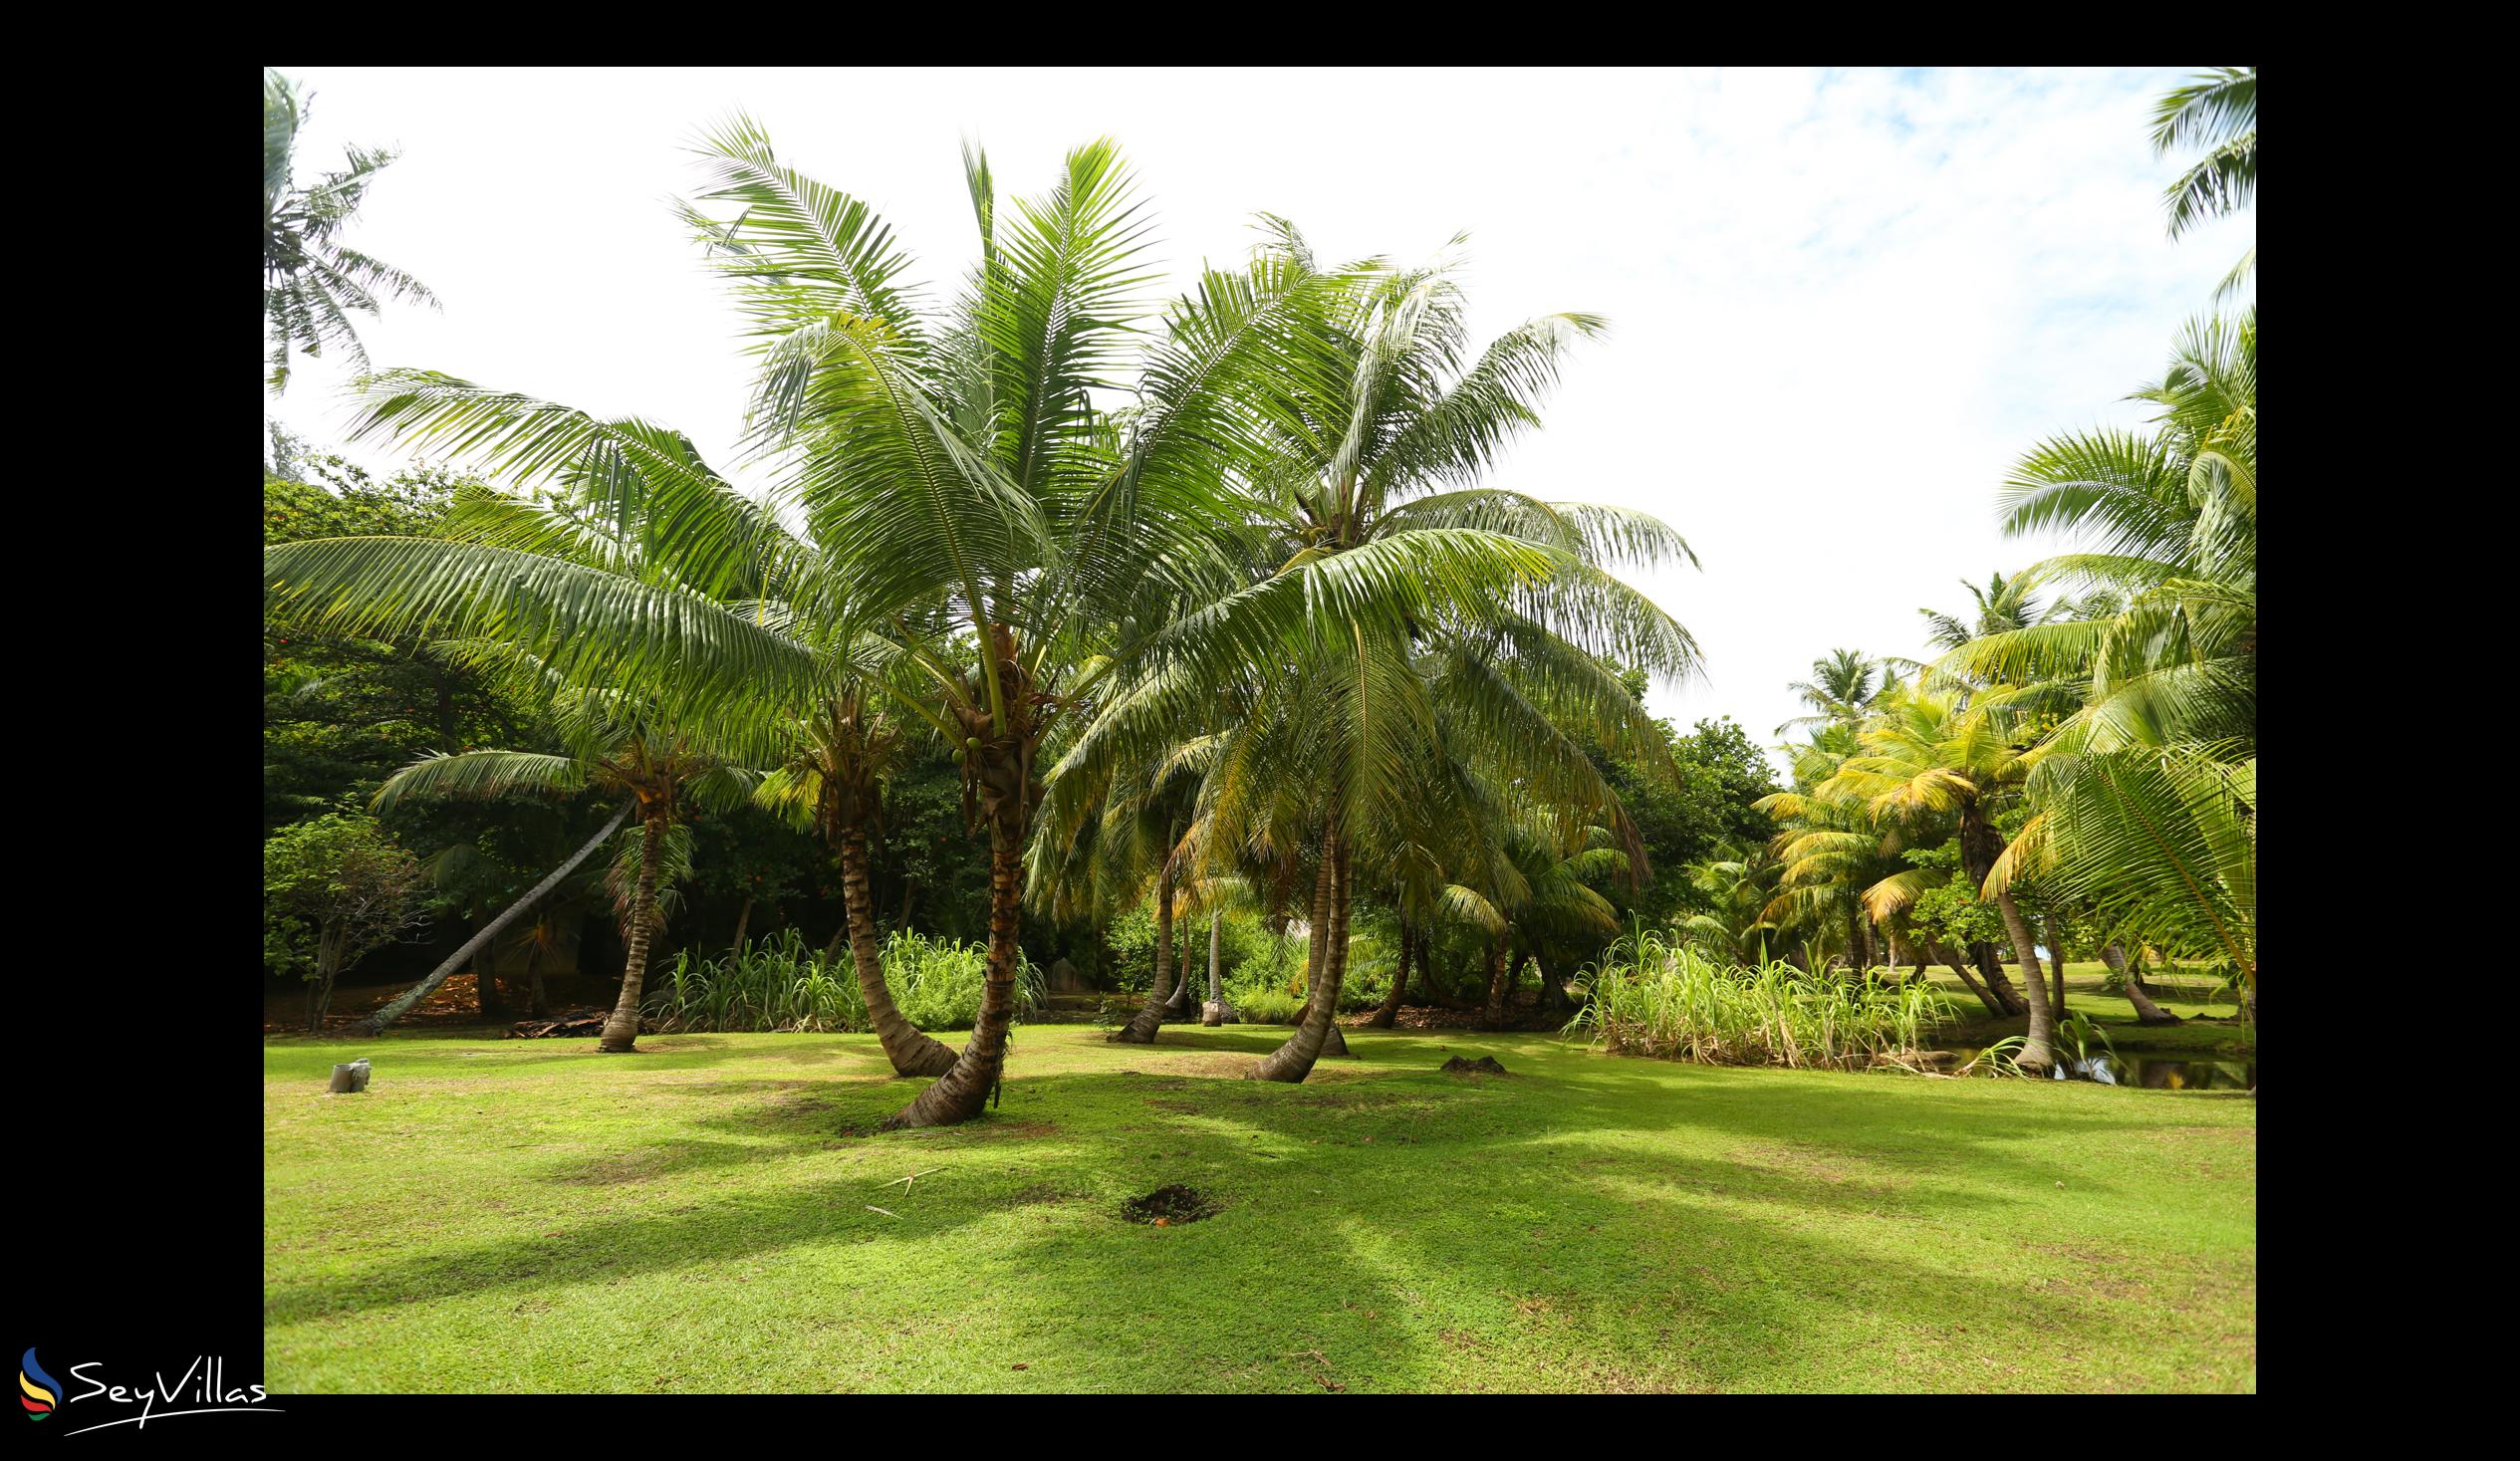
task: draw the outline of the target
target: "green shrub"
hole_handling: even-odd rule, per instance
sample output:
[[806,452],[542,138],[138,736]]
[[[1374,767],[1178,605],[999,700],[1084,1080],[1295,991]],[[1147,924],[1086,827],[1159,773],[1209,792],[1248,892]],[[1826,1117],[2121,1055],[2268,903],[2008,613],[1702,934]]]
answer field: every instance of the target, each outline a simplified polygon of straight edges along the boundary
[[1565,1030],[1570,1037],[1583,1030],[1611,1051],[1712,1064],[1854,1069],[1894,1060],[1920,1050],[1931,1032],[1956,1015],[1949,998],[1923,982],[1901,983],[1873,970],[1859,976],[1812,975],[1780,960],[1754,968],[1715,962],[1691,948],[1675,945],[1649,931],[1612,943],[1598,971],[1588,970],[1586,1004]]

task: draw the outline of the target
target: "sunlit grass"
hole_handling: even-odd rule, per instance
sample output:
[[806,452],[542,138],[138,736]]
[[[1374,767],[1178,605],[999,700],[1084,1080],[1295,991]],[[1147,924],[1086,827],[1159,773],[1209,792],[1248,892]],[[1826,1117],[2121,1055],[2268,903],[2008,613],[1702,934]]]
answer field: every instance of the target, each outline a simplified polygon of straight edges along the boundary
[[[276,1390],[2228,1390],[2249,1385],[2254,1363],[2254,1099],[2056,1083],[1950,1082],[1611,1059],[1546,1037],[1350,1032],[1356,1054],[1294,1087],[1236,1079],[1284,1031],[1167,1027],[1156,1047],[1113,1047],[1091,1028],[1028,1027],[999,1107],[968,1127],[864,1135],[912,1095],[867,1036],[657,1035],[635,1056],[595,1056],[591,1042],[432,1037],[267,1045],[267,1372]],[[1161,1230],[1122,1221],[1122,1201],[1177,1181],[1222,1203],[1213,1219]],[[358,1053],[376,1063],[367,1095],[324,1096],[330,1065]],[[1463,1080],[1435,1071],[1448,1055],[1498,1055],[1512,1076]]]

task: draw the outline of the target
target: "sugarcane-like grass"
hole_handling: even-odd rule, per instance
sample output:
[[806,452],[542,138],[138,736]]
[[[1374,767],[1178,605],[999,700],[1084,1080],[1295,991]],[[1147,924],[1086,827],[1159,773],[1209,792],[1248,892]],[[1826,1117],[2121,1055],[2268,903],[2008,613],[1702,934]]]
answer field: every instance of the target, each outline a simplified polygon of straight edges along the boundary
[[1589,979],[1586,1003],[1566,1029],[1616,1053],[1733,1066],[1764,1065],[1803,1069],[1859,1069],[1909,1063],[1923,1050],[1933,1033],[1957,1017],[1950,997],[1923,981],[1900,981],[1882,971],[1814,974],[1777,959],[1757,966],[1721,963],[1646,930],[1615,942]]

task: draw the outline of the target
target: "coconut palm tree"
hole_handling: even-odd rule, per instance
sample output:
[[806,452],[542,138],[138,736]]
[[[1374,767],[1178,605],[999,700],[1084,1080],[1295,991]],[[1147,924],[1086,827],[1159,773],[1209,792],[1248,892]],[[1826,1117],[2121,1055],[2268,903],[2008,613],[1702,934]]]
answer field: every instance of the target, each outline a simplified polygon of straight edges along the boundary
[[[2216,68],[2163,95],[2156,104],[2151,135],[2156,157],[2175,150],[2203,148],[2205,153],[2170,185],[2165,196],[2169,235],[2173,240],[2204,220],[2237,212],[2252,204],[2257,173],[2255,91],[2257,68]],[[2217,300],[2233,292],[2255,270],[2256,250],[2253,245],[2217,288]]]
[[1780,736],[1796,729],[1860,724],[1876,699],[1896,684],[1885,662],[1852,649],[1839,648],[1812,662],[1812,679],[1790,683],[1789,687],[1814,713],[1781,723],[1774,732]]
[[[376,795],[380,812],[405,799],[488,798],[525,794],[568,797],[590,790],[625,801],[641,826],[626,897],[625,928],[629,956],[616,1008],[606,1023],[598,1049],[606,1053],[633,1052],[649,946],[658,919],[658,891],[668,862],[667,834],[705,805],[725,808],[743,801],[751,783],[683,732],[658,718],[630,696],[548,684],[554,726],[566,750],[559,753],[484,750],[428,756],[393,774]],[[416,988],[370,1019],[378,1029],[427,992]],[[545,880],[553,886],[575,866],[576,858]],[[504,657],[489,651],[476,653],[476,664]]]
[[293,352],[320,357],[328,345],[342,346],[363,370],[368,361],[350,319],[352,313],[378,314],[383,298],[434,305],[437,301],[415,277],[341,243],[340,235],[355,217],[377,175],[396,157],[391,149],[348,147],[345,169],[324,174],[310,186],[300,186],[294,177],[295,146],[313,101],[277,72],[265,68],[265,321],[269,390],[285,391]]
[[882,825],[882,788],[905,744],[899,725],[872,705],[863,665],[843,657],[835,663],[833,682],[822,703],[794,721],[795,748],[785,763],[760,785],[755,799],[813,827],[834,851],[841,867],[847,941],[870,1022],[895,1072],[903,1077],[937,1077],[952,1068],[955,1050],[912,1026],[891,999],[882,970],[871,889],[869,842]]
[[2017,467],[2004,499],[2008,532],[2063,532],[2088,550],[2050,558],[2032,570],[2041,581],[2081,582],[2124,596],[2116,612],[1984,636],[1950,652],[1941,663],[1956,674],[2026,687],[2009,695],[2017,718],[2052,721],[2027,788],[2035,813],[1992,873],[1998,882],[2022,876],[2096,905],[2112,939],[2154,941],[2178,955],[2216,958],[2238,970],[2254,1000],[2255,542],[2257,479],[2255,440],[2255,309],[2235,319],[2191,323],[2163,379],[2138,394],[2160,408],[2151,432],[2100,431],[2050,439]]
[[[1303,749],[1289,764],[1316,789],[1318,932],[1328,946],[1315,962],[1306,1019],[1284,1050],[1257,1069],[1267,1079],[1301,1080],[1327,1038],[1344,972],[1346,930],[1362,842],[1407,822],[1416,765],[1436,733],[1436,701],[1453,703],[1466,733],[1515,757],[1538,798],[1598,815],[1632,844],[1634,831],[1575,737],[1590,733],[1625,754],[1667,760],[1668,748],[1602,655],[1675,677],[1693,670],[1696,646],[1679,624],[1609,572],[1619,564],[1689,557],[1686,544],[1658,519],[1623,510],[1543,500],[1485,483],[1503,445],[1539,421],[1538,407],[1574,346],[1603,332],[1598,316],[1542,316],[1476,348],[1452,260],[1417,268],[1344,271],[1319,295],[1320,321],[1289,348],[1283,397],[1261,422],[1262,456],[1249,469],[1244,509],[1266,555],[1260,570],[1358,567],[1462,533],[1490,533],[1552,554],[1552,575],[1385,624],[1357,624],[1349,635],[1290,656],[1264,694],[1275,699],[1276,744]],[[1134,682],[1070,753],[1068,765],[1206,730],[1219,702],[1193,680],[1148,676]],[[1263,215],[1267,269],[1320,279],[1310,246],[1286,220]]]
[[[820,673],[815,648],[878,630],[894,639],[922,691],[886,693],[962,751],[966,817],[991,838],[990,953],[980,1017],[955,1066],[893,1119],[924,1125],[976,1115],[999,1077],[1015,1005],[1023,855],[1049,753],[1132,679],[1149,672],[1213,683],[1292,650],[1491,602],[1545,582],[1572,559],[1499,532],[1460,528],[1248,580],[1227,480],[1288,394],[1286,365],[1337,277],[1300,273],[1263,258],[1241,272],[1208,271],[1153,332],[1137,326],[1145,223],[1115,148],[1103,141],[1072,151],[1050,193],[1001,211],[985,157],[965,158],[982,257],[952,308],[931,316],[902,276],[907,263],[871,209],[781,163],[758,128],[738,120],[702,143],[709,184],[684,214],[715,250],[760,343],[755,436],[821,558],[841,569],[791,610],[818,621],[810,640],[717,602],[719,583],[754,571],[763,521],[689,485],[688,442],[648,422],[611,422],[418,371],[375,381],[362,430],[478,455],[513,476],[653,474],[641,528],[673,564],[716,568],[694,581],[633,580],[553,554],[414,540],[331,540],[268,552],[265,578],[277,597],[316,616],[504,637],[534,650],[574,683],[634,683],[667,709],[713,714],[745,696],[806,697]],[[1136,404],[1119,413],[1095,405],[1140,340]]]
[[1984,704],[1961,706],[1956,695],[1912,691],[1902,694],[1862,737],[1863,754],[1848,758],[1832,776],[1813,789],[1813,798],[1857,803],[1878,823],[1947,816],[1956,817],[1961,865],[1971,884],[1997,905],[2022,972],[2030,1027],[2017,1060],[2025,1070],[2043,1071],[2053,1065],[2053,1023],[2048,993],[2027,922],[2006,883],[1988,878],[2008,845],[1993,821],[2000,804],[2017,793],[2044,752],[2014,744],[2006,720]]

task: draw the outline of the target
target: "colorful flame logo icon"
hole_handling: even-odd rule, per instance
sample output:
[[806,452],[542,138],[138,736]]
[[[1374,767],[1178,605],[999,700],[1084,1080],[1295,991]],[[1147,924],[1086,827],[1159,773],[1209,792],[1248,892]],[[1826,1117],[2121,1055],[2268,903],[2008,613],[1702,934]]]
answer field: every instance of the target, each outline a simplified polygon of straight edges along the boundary
[[30,1347],[22,1358],[20,1382],[22,1393],[22,1404],[32,1420],[39,1421],[51,1414],[58,1402],[58,1382],[39,1365],[34,1349]]

